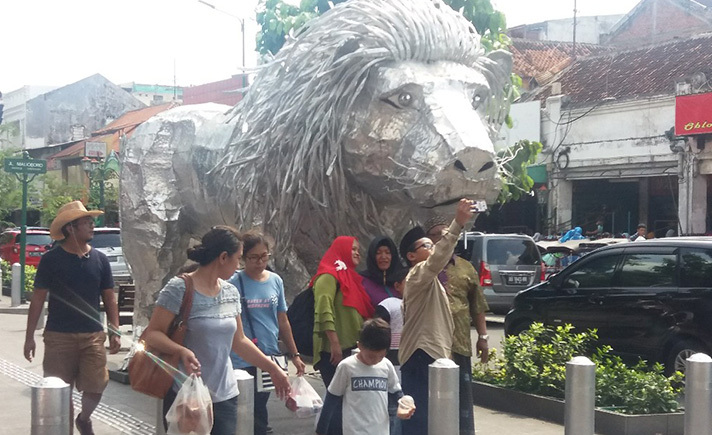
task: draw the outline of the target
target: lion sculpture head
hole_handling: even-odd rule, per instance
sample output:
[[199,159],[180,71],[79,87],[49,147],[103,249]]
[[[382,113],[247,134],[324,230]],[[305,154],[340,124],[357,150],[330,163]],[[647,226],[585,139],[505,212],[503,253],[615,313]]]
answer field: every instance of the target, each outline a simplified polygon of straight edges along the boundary
[[328,246],[329,239],[338,234],[370,235],[385,232],[397,233],[410,221],[403,216],[416,217],[463,197],[492,200],[498,195],[499,185],[493,141],[508,111],[507,91],[512,59],[505,51],[484,56],[477,33],[470,22],[439,0],[354,0],[340,4],[312,22],[259,73],[244,101],[230,112],[235,128],[226,153],[211,172],[222,179],[220,200],[238,204],[239,223],[258,223],[274,235],[284,247],[306,223],[317,229],[306,237],[319,246]]

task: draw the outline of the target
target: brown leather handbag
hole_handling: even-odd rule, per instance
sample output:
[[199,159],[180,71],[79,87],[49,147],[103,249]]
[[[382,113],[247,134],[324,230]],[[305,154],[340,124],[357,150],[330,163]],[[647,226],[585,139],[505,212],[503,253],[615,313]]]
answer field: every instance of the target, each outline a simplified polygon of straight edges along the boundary
[[[134,350],[134,354],[130,360],[128,368],[131,387],[137,391],[156,398],[163,399],[171,387],[176,376],[182,377],[177,367],[180,361],[179,355],[169,355],[154,350],[146,344],[144,337],[145,330],[139,339],[139,343],[143,346],[143,350]],[[184,280],[186,288],[179,312],[174,319],[168,329],[167,336],[176,343],[182,345],[187,331],[187,321],[192,307],[194,288],[192,279],[188,274],[183,274],[179,276]]]

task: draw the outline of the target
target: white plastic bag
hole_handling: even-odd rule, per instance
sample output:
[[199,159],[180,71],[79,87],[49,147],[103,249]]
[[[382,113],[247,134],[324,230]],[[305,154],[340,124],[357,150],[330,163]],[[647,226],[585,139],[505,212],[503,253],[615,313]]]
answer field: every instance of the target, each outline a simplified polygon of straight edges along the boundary
[[201,378],[193,374],[185,382],[180,389],[174,402],[166,415],[166,420],[168,424],[167,435],[209,435],[213,425],[213,415],[212,402],[208,388],[204,384]]
[[323,406],[323,402],[321,398],[318,394],[303,376],[299,376],[291,381],[291,390],[290,395],[286,402],[287,408],[295,412],[298,418],[306,418],[314,416],[318,414]]

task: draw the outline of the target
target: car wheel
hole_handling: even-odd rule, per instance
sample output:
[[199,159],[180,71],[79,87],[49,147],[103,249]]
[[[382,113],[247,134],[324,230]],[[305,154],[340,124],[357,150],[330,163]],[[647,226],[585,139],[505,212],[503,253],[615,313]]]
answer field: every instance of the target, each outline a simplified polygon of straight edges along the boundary
[[706,347],[697,341],[688,339],[677,342],[672,348],[668,356],[665,366],[665,374],[669,376],[678,371],[685,373],[686,363],[686,359],[696,353],[703,353],[710,354]]
[[508,332],[507,335],[518,335],[525,331],[529,329],[533,322],[530,320],[521,320],[513,325]]

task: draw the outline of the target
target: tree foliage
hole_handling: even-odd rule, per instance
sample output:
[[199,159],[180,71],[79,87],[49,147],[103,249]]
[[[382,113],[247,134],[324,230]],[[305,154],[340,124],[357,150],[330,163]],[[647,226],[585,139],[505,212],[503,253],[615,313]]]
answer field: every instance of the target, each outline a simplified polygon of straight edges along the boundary
[[[275,55],[285,43],[288,35],[294,35],[310,20],[322,14],[336,5],[347,0],[301,0],[298,7],[283,0],[261,0],[257,15],[257,23],[261,26],[257,36],[257,50],[263,55]],[[487,51],[502,48],[506,48],[509,44],[509,40],[505,33],[506,27],[505,15],[494,9],[490,0],[444,0],[444,2],[459,12],[474,25],[478,32],[482,37],[482,43]]]
[[[48,174],[35,177],[28,185],[28,210],[40,210],[40,223],[46,227],[56,215],[58,208],[70,201],[84,199],[87,195],[86,188],[81,185],[65,184],[59,179]],[[12,217],[13,212],[22,208],[22,184],[15,175],[5,172],[2,168],[4,164],[4,159],[8,157],[17,158],[21,157],[20,150],[0,150],[0,221],[9,221]],[[4,222],[4,226],[10,226],[19,225],[19,222]]]
[[531,142],[527,140],[522,140],[515,145],[500,152],[497,157],[500,165],[500,172],[503,176],[502,183],[502,187],[497,202],[502,204],[512,200],[517,200],[532,191],[534,185],[534,181],[528,174],[527,170],[528,166],[535,163],[538,155],[542,149],[542,144],[538,142]]
[[40,190],[41,208],[40,220],[42,225],[48,226],[56,215],[59,208],[66,203],[76,200],[81,200],[86,197],[86,189],[83,185],[73,184],[66,184],[56,177],[47,174],[42,177],[42,189]]

